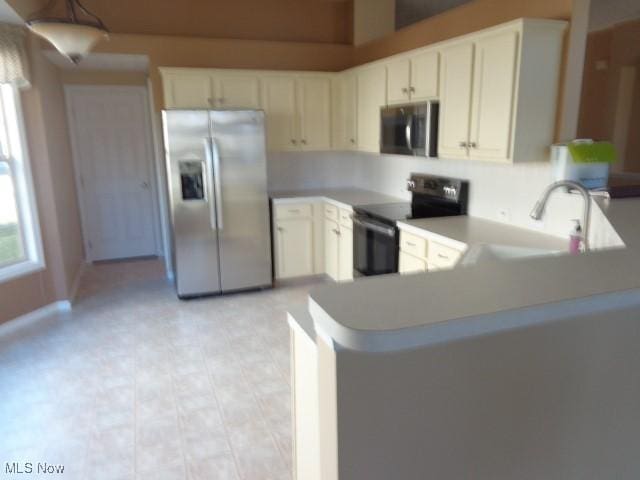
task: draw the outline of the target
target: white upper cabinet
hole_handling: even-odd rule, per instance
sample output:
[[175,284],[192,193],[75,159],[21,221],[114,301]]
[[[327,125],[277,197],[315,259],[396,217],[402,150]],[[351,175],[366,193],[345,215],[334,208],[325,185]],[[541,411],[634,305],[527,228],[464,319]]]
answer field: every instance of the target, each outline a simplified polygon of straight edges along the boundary
[[357,73],[357,126],[358,148],[360,150],[371,152],[380,152],[380,108],[386,104],[386,68],[382,65],[375,66],[361,69]]
[[510,163],[548,160],[548,147],[554,140],[563,33],[566,27],[566,22],[543,20],[521,20],[513,23],[476,34],[441,50],[440,81],[439,156],[445,158],[466,158]]
[[332,110],[333,144],[333,148],[341,150],[355,150],[357,147],[357,75],[351,71],[345,74],[335,76],[333,80]]
[[214,76],[214,89],[216,106],[220,108],[235,108],[260,109],[260,92],[259,79],[257,75],[227,74],[222,74]]
[[410,84],[411,66],[409,58],[402,58],[387,64],[387,99],[389,104],[396,103],[406,103],[410,101]]
[[387,64],[387,99],[389,104],[397,104],[430,100],[438,97],[438,51],[426,51],[413,56],[406,56],[395,60]]
[[380,108],[388,105],[438,100],[440,104],[438,156],[444,159],[466,159],[496,161],[507,163],[548,160],[550,146],[554,141],[564,31],[568,24],[562,20],[518,19],[514,21],[351,69],[342,73],[287,72],[213,69],[161,68],[166,108],[263,108],[266,113],[268,148],[273,151],[327,150],[332,149],[380,152]]
[[163,81],[165,108],[169,109],[212,108],[214,105],[214,85],[210,74],[199,70],[189,72],[182,71],[174,73],[163,73]]
[[304,150],[327,150],[331,148],[331,80],[326,76],[320,77],[300,77],[297,81],[297,97],[300,125],[299,134],[300,148]]
[[427,51],[411,57],[410,92],[412,101],[423,101],[437,98],[439,94],[439,53],[436,51]]
[[267,145],[269,150],[295,150],[299,149],[296,100],[296,81],[294,76],[270,76],[262,79],[262,105],[266,115],[266,123]]
[[453,46],[442,50],[441,54],[440,75],[440,108],[438,156],[446,158],[467,158],[468,154],[467,146],[469,133],[469,122],[471,110],[471,103],[474,44],[470,42]]
[[518,32],[510,31],[484,38],[476,42],[475,53],[474,86],[469,147],[471,155],[476,158],[481,158],[506,160],[510,158],[510,148],[513,119],[513,110],[515,99],[515,88],[517,57]]

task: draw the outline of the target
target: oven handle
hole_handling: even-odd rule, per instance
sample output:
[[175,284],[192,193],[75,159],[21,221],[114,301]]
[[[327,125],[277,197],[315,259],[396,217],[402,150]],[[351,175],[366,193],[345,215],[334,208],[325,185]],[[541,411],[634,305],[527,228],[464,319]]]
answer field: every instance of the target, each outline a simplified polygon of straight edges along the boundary
[[390,237],[395,237],[396,233],[395,229],[377,224],[370,221],[364,221],[360,219],[355,215],[352,222],[366,229],[372,230],[376,232],[384,235]]

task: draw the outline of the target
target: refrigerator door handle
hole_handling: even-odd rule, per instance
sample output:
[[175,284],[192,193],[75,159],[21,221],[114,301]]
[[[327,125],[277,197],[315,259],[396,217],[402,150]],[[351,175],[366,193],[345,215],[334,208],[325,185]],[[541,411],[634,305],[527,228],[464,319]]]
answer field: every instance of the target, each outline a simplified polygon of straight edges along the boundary
[[216,209],[217,227],[221,232],[223,229],[223,206],[222,191],[221,170],[219,150],[216,139],[212,138],[210,140],[212,148],[213,158],[213,174],[215,186],[215,197]]
[[206,163],[208,200],[209,208],[209,217],[211,229],[215,231],[217,229],[216,208],[214,204],[216,202],[215,185],[214,180],[215,176],[214,163],[214,157],[211,139],[209,138],[204,138]]

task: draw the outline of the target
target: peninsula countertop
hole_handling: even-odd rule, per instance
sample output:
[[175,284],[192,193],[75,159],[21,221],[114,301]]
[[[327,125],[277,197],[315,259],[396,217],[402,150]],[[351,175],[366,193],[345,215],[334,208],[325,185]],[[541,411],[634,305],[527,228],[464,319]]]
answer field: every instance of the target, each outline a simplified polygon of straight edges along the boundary
[[620,199],[600,206],[611,223],[625,242],[628,248],[594,251],[576,256],[569,255],[532,258],[474,265],[445,271],[411,275],[389,275],[362,279],[353,283],[318,287],[310,293],[309,308],[318,335],[332,342],[336,347],[367,351],[388,351],[414,348],[432,343],[452,341],[472,336],[492,333],[572,316],[586,315],[607,309],[640,306],[640,227],[637,217],[640,206],[639,199]]

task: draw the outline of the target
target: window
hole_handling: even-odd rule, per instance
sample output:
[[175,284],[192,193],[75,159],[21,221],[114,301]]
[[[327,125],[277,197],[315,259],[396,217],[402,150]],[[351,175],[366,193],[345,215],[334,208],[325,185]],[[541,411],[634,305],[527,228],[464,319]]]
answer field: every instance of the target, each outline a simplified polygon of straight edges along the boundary
[[20,108],[18,92],[14,86],[7,84],[0,84],[0,282],[44,268],[41,242],[29,163],[26,151],[23,123]]

